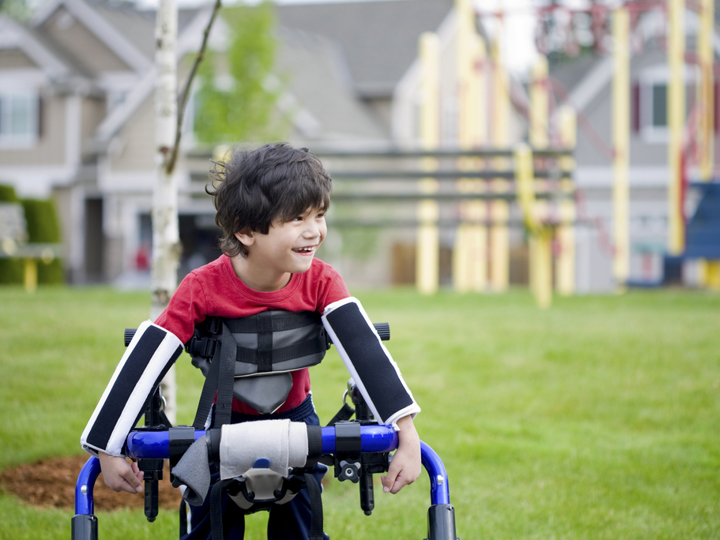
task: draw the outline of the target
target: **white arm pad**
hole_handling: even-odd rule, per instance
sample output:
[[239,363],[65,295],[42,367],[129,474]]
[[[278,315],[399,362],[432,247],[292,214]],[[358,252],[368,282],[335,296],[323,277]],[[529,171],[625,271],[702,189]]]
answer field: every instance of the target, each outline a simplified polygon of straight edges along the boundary
[[323,323],[333,343],[376,419],[383,424],[391,424],[397,429],[397,420],[406,416],[417,414],[420,410],[405,382],[396,364],[382,342],[361,304],[356,298],[351,297],[333,303],[327,306],[322,317]]
[[129,432],[135,425],[143,412],[143,407],[150,395],[182,352],[183,346],[180,340],[173,334],[149,321],[145,321],[139,327],[115,371],[81,437],[81,445],[89,454],[96,455],[100,451],[117,456],[122,455],[123,446]]

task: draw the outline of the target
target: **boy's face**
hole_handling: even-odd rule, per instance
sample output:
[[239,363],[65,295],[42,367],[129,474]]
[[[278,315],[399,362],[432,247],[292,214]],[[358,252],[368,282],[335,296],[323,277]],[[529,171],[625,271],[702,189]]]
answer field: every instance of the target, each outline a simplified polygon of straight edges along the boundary
[[327,233],[324,210],[309,210],[289,221],[274,220],[267,234],[253,233],[237,233],[236,237],[247,247],[248,253],[247,261],[256,270],[266,272],[268,278],[276,277],[281,280],[285,274],[302,273],[309,270],[316,252]]

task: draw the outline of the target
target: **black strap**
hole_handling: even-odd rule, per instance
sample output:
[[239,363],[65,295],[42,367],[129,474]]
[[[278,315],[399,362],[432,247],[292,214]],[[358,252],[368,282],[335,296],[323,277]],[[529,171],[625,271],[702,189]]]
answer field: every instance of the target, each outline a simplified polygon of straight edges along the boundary
[[[253,355],[258,366],[258,372],[262,373],[272,371],[273,355],[273,341],[272,320],[271,312],[266,311],[258,314],[257,323],[258,328],[257,337],[257,350],[253,351]],[[240,346],[237,350],[237,360],[244,361]]]
[[211,524],[212,540],[224,540],[223,520],[222,511],[222,493],[225,483],[219,480],[211,487],[210,498],[210,512]]
[[[321,317],[315,312],[288,312],[281,314],[275,313],[269,317],[271,320],[271,331],[276,332],[292,330],[318,323]],[[258,333],[260,329],[258,324],[262,314],[265,313],[271,314],[269,310],[256,315],[235,319],[226,319],[223,321],[228,327],[232,333],[238,333],[253,334]]]
[[321,489],[315,476],[309,473],[305,473],[304,478],[308,489],[311,511],[311,522],[309,540],[324,540],[323,527],[323,509],[322,504]]
[[219,372],[220,362],[211,362],[209,371],[206,377],[198,404],[195,418],[193,422],[193,429],[198,430],[205,429],[205,424],[211,410],[212,404],[217,388],[218,370]]
[[182,539],[187,533],[187,509],[186,504],[184,499],[180,501],[179,518],[179,538]]
[[258,333],[258,349],[253,349],[237,346],[237,361],[245,363],[258,365],[258,372],[267,372],[272,371],[272,364],[321,353],[323,354],[327,351],[326,339],[324,334],[308,340],[281,348],[272,350],[272,332],[264,335],[270,337],[267,341],[263,339],[263,333]]
[[234,368],[236,352],[232,335],[225,324],[222,325],[222,334],[219,354],[217,350],[213,361],[219,360],[220,365],[217,378],[217,394],[215,414],[214,427],[219,427],[231,422],[233,392],[234,376]]
[[337,422],[346,421],[350,419],[353,415],[356,410],[345,402],[342,407],[330,421],[326,426],[330,427],[334,426]]
[[217,393],[214,426],[218,427],[231,422],[235,359],[236,353],[235,340],[225,324],[223,324],[221,338],[212,360],[210,370],[204,384],[193,425],[194,429],[204,429],[206,420],[208,416],[216,389]]

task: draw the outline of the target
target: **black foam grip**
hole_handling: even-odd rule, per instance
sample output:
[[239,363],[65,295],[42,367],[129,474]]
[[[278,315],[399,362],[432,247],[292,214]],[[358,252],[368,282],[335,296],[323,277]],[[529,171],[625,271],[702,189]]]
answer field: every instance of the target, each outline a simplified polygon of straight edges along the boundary
[[327,320],[354,367],[371,400],[382,419],[387,419],[397,412],[412,405],[414,402],[387,353],[368,324],[357,304],[348,302],[326,315]]
[[322,455],[322,430],[321,426],[307,425],[308,447],[308,459],[314,458]]

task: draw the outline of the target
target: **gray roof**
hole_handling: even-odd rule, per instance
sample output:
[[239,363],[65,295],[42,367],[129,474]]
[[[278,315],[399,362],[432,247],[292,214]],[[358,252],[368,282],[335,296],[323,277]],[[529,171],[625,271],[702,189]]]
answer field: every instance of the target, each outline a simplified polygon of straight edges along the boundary
[[287,81],[289,90],[305,112],[310,114],[319,125],[312,129],[317,133],[305,133],[303,138],[333,140],[383,140],[389,138],[389,134],[374,117],[366,104],[358,100],[353,89],[342,53],[336,43],[320,37],[297,32],[283,31],[278,52],[277,69],[279,76]]
[[284,28],[319,35],[337,43],[347,62],[354,89],[361,95],[369,97],[389,97],[394,88],[417,55],[419,36],[426,31],[435,31],[453,6],[449,0],[380,0],[378,1],[306,4],[300,5],[282,5],[277,8],[279,24]]
[[93,9],[125,37],[145,56],[150,60],[154,59],[155,49],[154,36],[155,12],[139,11],[134,6],[126,4],[116,4],[105,2],[97,1],[89,3]]
[[[156,11],[151,9],[147,10],[138,10],[134,5],[126,3],[116,4],[100,0],[89,3],[93,9],[125,37],[145,56],[150,60],[154,61],[155,53],[155,42],[154,37],[156,17]],[[178,33],[180,34],[187,25],[198,13],[200,9],[178,9]]]

